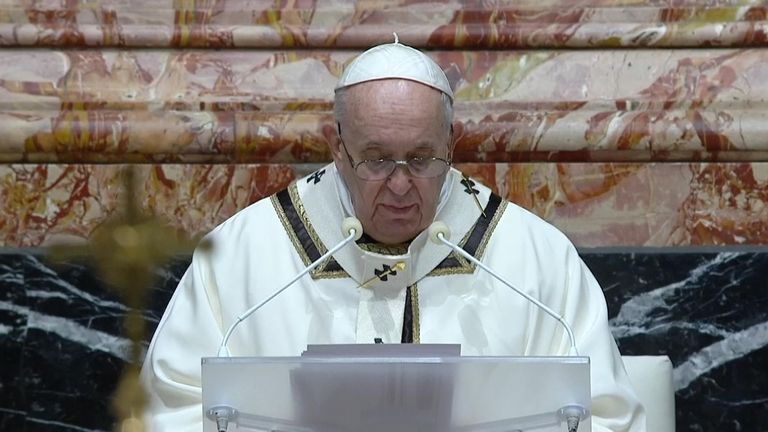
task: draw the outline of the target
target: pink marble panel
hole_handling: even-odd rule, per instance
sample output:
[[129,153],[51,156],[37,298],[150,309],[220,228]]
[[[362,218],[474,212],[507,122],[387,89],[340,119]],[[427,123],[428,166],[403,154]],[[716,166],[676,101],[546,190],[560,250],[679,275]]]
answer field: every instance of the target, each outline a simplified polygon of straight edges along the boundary
[[[494,188],[499,193],[559,227],[579,246],[768,245],[768,162],[755,163],[563,163],[459,164],[460,169]],[[118,175],[122,165],[17,164],[0,166],[0,246],[11,247],[43,246],[66,240],[82,241],[115,210],[121,185]],[[163,165],[138,165],[140,200],[144,208],[165,219],[173,226],[192,234],[203,234],[240,209],[286,186],[290,181],[315,169],[319,165],[167,164]]]
[[[117,162],[127,161],[264,162],[319,162],[328,160],[327,142],[335,138],[332,116],[332,88],[342,68],[354,53],[346,51],[169,51],[141,50],[37,51],[3,50],[0,55],[0,123],[0,161]],[[446,70],[456,92],[456,160],[470,162],[542,161],[765,160],[768,156],[768,49],[704,49],[698,50],[482,51],[439,51],[430,53]]]
[[562,229],[578,246],[657,246],[768,244],[768,163],[578,163],[538,164],[524,163],[520,164],[469,164],[462,167],[464,171],[496,186],[498,192]]
[[[120,175],[123,165],[47,165],[0,165],[0,244],[4,246],[31,247],[85,239],[114,212],[119,203],[120,192],[124,187]],[[300,167],[283,165],[136,165],[140,185],[138,199],[144,209],[161,218],[177,228],[192,235],[206,232],[242,208],[287,186],[294,178],[297,172],[302,173]]]
[[282,47],[337,48],[359,48],[389,40],[393,31],[399,32],[404,41],[414,45],[436,48],[499,48],[760,46],[766,43],[768,33],[767,8],[763,2],[751,0],[537,0],[491,2],[468,0],[319,1],[199,0],[67,0],[55,1],[33,0],[4,0],[0,5],[0,46],[199,47],[229,48],[234,47],[278,48]]

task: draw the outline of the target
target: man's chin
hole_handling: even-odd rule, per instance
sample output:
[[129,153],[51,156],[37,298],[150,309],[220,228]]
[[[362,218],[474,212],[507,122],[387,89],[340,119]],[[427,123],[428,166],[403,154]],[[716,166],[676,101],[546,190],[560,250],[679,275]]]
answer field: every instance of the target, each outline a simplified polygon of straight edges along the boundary
[[401,221],[400,223],[396,222],[383,227],[374,234],[368,234],[378,241],[385,244],[400,244],[409,242],[419,235],[422,230],[417,228],[408,228],[408,221]]

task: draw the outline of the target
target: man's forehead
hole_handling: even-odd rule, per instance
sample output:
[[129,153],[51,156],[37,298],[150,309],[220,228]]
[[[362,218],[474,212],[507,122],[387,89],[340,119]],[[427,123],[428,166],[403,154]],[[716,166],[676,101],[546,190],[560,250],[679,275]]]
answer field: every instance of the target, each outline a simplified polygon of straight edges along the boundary
[[393,136],[386,134],[381,134],[380,138],[363,135],[352,136],[344,143],[357,154],[366,158],[406,158],[416,156],[430,156],[441,153],[445,143],[445,138],[437,135],[426,135],[415,137],[413,139],[400,136]]
[[418,142],[406,143],[406,145],[400,145],[389,143],[381,143],[374,141],[360,142],[360,147],[362,151],[379,152],[383,153],[398,150],[403,150],[411,152],[418,151],[427,151],[435,149],[438,144],[430,142]]

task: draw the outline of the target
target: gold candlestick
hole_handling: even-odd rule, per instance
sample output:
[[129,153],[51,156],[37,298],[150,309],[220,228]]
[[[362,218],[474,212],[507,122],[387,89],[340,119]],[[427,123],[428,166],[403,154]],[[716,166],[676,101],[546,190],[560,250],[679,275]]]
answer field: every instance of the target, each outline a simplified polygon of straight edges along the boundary
[[179,232],[170,228],[155,217],[143,214],[136,200],[136,175],[134,166],[129,166],[122,172],[124,190],[121,195],[121,207],[116,214],[95,231],[85,246],[54,246],[50,248],[51,259],[60,262],[75,258],[87,258],[92,262],[109,287],[116,291],[128,307],[128,312],[124,322],[124,332],[131,342],[129,361],[120,379],[112,404],[117,419],[115,430],[121,432],[144,432],[143,415],[146,404],[146,397],[139,381],[139,375],[143,352],[141,347],[146,327],[141,314],[153,280],[153,270],[160,264],[177,254],[190,252],[194,249],[196,242],[185,240]]

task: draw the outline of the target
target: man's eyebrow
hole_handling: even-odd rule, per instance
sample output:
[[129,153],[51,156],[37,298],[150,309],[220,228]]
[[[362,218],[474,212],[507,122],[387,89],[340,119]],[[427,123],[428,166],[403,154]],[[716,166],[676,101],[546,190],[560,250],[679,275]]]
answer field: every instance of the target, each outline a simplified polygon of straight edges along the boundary
[[423,144],[420,144],[413,149],[412,148],[413,151],[426,150],[433,150],[437,148],[438,147],[434,145],[430,143],[431,144],[425,143],[421,143]]
[[360,149],[361,153],[366,153],[377,152],[381,153],[384,146],[374,142],[375,143],[368,143],[366,144]]
[[[388,146],[373,141],[367,143],[360,149],[361,153],[374,152],[387,153],[389,150]],[[424,142],[411,149],[408,150],[408,154],[425,151],[433,151],[438,149],[438,147],[432,143]]]

